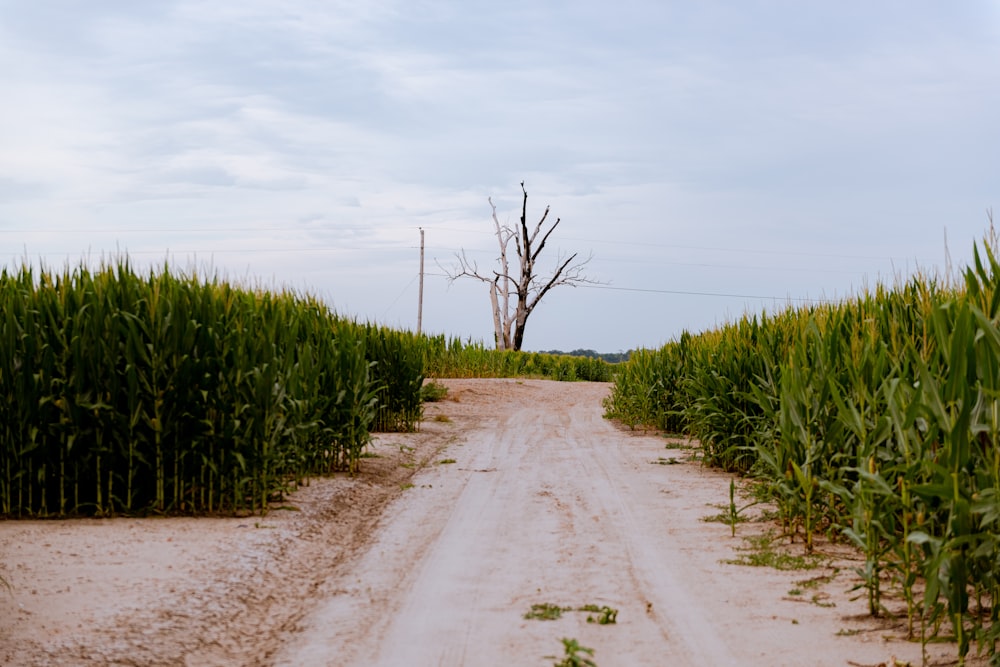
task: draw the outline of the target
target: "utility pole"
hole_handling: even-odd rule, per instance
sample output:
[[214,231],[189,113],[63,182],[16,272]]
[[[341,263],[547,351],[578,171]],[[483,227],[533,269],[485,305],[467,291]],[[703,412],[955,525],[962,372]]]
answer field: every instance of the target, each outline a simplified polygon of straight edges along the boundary
[[421,226],[420,231],[420,261],[419,284],[418,309],[417,330],[417,335],[420,336],[422,329],[422,312],[423,298],[424,276],[424,231]]

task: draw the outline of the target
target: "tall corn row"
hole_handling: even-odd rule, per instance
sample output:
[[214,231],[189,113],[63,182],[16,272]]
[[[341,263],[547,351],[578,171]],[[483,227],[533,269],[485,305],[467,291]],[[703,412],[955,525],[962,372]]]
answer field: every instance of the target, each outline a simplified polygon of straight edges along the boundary
[[[165,269],[139,277],[124,260],[93,272],[83,267],[58,273],[24,267],[18,273],[0,272],[0,509],[5,516],[135,513],[260,511],[304,476],[339,469],[353,470],[368,439],[378,401],[370,369],[386,362],[368,357],[366,328],[337,318],[315,300],[292,294],[240,289],[226,283],[173,276]],[[411,384],[410,403],[417,400],[419,388]],[[410,357],[420,358],[421,350],[415,345]]]
[[463,343],[458,337],[446,340],[444,336],[434,336],[425,338],[424,364],[429,377],[471,378],[536,377],[565,381],[589,381],[606,382],[611,381],[614,371],[613,366],[604,360],[573,356],[509,350],[500,351],[485,347],[482,343]]
[[369,325],[366,330],[368,358],[376,359],[372,369],[374,381],[377,388],[378,403],[373,429],[380,431],[413,431],[422,416],[422,405],[420,399],[420,389],[423,383],[424,345],[423,340],[413,334]]
[[680,382],[687,367],[688,350],[692,336],[684,331],[678,344],[655,350],[644,349],[633,352],[628,363],[621,365],[611,393],[604,401],[606,416],[620,421],[632,427],[643,424],[668,432],[677,433],[688,430],[682,410],[683,404]]
[[[668,365],[658,373],[676,375],[672,392],[682,401],[687,431],[702,440],[707,462],[727,468],[748,470],[768,482],[787,528],[810,549],[817,531],[840,535],[858,548],[864,558],[856,573],[872,615],[884,614],[886,586],[905,599],[910,634],[926,642],[945,632],[954,637],[960,662],[975,646],[1000,664],[995,642],[1000,636],[997,606],[1000,602],[1000,290],[1000,266],[989,238],[957,285],[921,275],[891,290],[880,286],[847,303],[788,311],[775,317],[753,318],[683,341],[687,351],[681,372]],[[643,368],[634,373],[630,361],[619,375],[614,392],[617,405],[641,404],[650,391],[666,393],[650,382],[658,372]],[[677,359],[680,341],[659,352],[659,360]],[[655,408],[643,416],[652,425],[662,419]]]

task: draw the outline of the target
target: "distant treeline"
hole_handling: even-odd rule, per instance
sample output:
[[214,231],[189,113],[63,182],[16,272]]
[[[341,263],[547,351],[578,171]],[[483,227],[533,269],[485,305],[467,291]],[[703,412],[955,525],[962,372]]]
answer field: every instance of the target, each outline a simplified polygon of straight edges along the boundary
[[541,354],[562,355],[600,359],[609,363],[618,363],[628,361],[631,354],[631,350],[627,352],[609,353],[599,353],[591,349],[576,349],[569,352],[565,352],[558,350],[543,351]]

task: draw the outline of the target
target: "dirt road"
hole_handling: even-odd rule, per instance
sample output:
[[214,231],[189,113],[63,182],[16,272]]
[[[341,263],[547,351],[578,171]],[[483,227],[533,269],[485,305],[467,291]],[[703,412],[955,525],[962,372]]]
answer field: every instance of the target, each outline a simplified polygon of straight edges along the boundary
[[[766,523],[741,524],[736,539],[725,524],[704,521],[728,501],[729,476],[707,470],[661,436],[633,434],[602,419],[601,401],[608,385],[506,380],[448,381],[449,399],[429,406],[420,434],[381,437],[361,476],[317,482],[288,501],[294,512],[276,511],[261,519],[193,519],[0,523],[0,573],[16,586],[1,604],[0,657],[8,664],[443,666],[551,665],[564,657],[562,637],[591,648],[599,666],[728,665],[879,665],[894,657],[920,665],[920,645],[900,640],[901,625],[867,620],[863,601],[850,601],[853,562],[841,560],[814,571],[785,571],[728,564],[747,536],[767,530]],[[586,604],[618,610],[615,624],[588,623]],[[556,620],[525,619],[525,614],[541,603],[568,609]],[[950,656],[952,648],[935,646],[937,656]]]

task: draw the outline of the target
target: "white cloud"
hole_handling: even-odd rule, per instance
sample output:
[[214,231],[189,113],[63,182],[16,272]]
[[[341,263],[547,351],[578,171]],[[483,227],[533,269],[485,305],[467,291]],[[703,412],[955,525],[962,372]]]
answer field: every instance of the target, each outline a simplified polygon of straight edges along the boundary
[[[548,204],[564,222],[552,250],[594,252],[596,277],[618,286],[785,297],[841,293],[914,260],[940,261],[944,226],[957,259],[985,226],[984,209],[997,203],[995,156],[1000,134],[993,117],[1000,101],[996,5],[985,1],[944,8],[933,2],[819,5],[619,2],[329,2],[320,0],[134,3],[26,4],[0,1],[0,60],[18,64],[0,72],[7,103],[0,110],[0,237],[13,252],[64,258],[123,249],[156,263],[170,251],[178,263],[210,260],[218,270],[308,288],[361,316],[414,325],[417,226],[427,229],[428,256],[448,263],[458,247],[491,259],[488,195],[504,215],[517,216],[520,180],[527,183],[532,218]],[[762,303],[747,299],[580,289],[550,296],[528,336],[529,346],[614,349],[659,343],[683,328],[699,328]],[[488,308],[477,285],[452,285],[437,276],[428,282],[428,322],[449,333],[490,338]],[[606,313],[598,327],[591,312]]]

